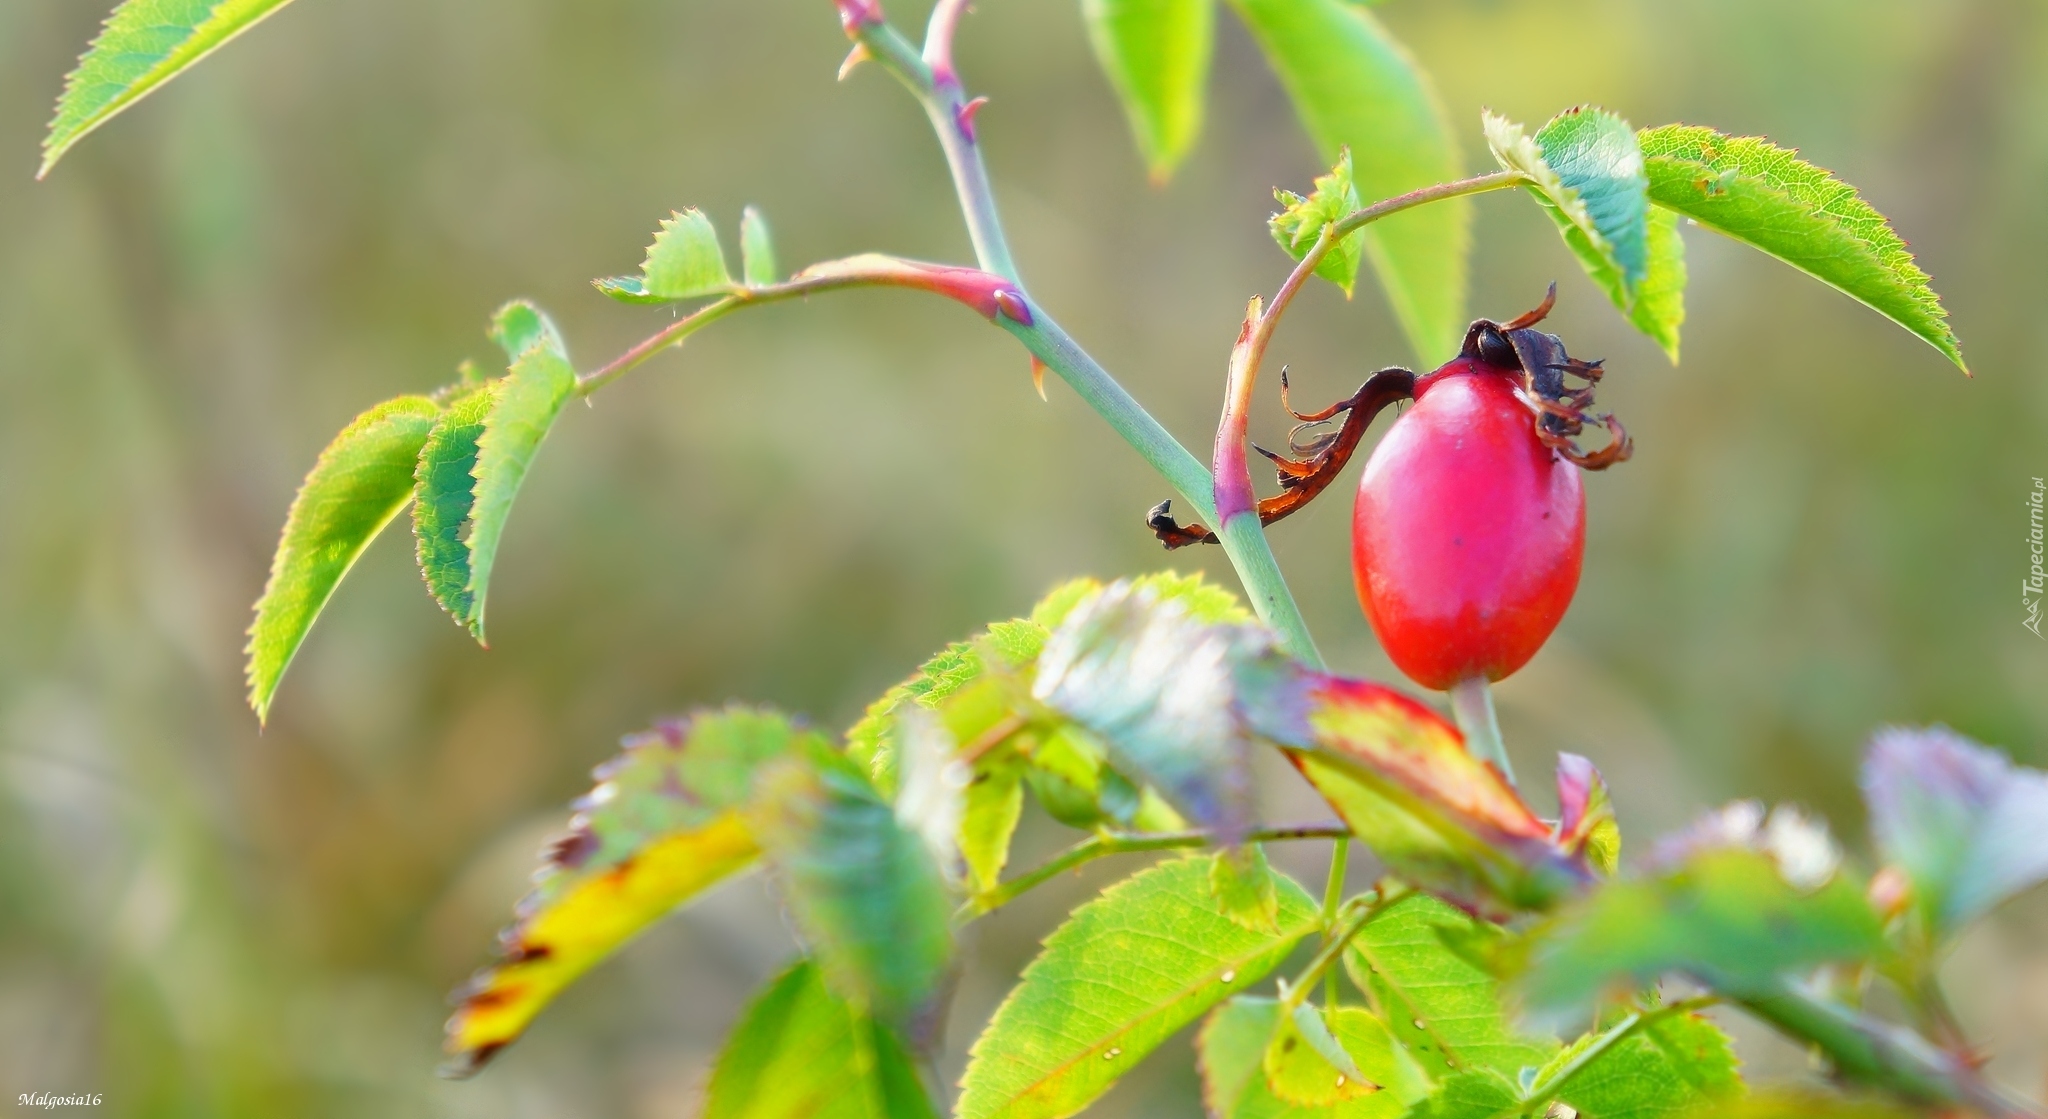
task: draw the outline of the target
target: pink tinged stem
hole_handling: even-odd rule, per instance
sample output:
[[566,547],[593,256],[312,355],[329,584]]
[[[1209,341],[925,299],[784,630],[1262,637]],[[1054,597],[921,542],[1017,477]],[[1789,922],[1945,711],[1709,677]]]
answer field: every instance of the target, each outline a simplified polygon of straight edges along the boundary
[[1223,413],[1216,432],[1212,468],[1216,514],[1221,523],[1247,513],[1255,514],[1256,506],[1247,456],[1249,409],[1257,372],[1253,343],[1262,318],[1263,301],[1256,296],[1251,299],[1238,337],[1230,356]]
[[842,26],[850,37],[857,37],[862,29],[881,25],[885,18],[879,0],[836,0]]
[[934,80],[941,84],[959,85],[953,62],[953,44],[961,18],[969,6],[967,0],[938,0],[929,18],[922,58],[933,73]]

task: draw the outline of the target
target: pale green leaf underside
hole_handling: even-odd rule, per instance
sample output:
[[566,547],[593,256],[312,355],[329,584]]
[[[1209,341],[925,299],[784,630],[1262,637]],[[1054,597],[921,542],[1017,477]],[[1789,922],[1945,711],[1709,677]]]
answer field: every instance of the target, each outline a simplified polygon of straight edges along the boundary
[[364,549],[403,508],[411,495],[414,464],[441,408],[426,397],[406,396],[381,404],[355,419],[322,453],[292,503],[268,581],[249,632],[247,673],[251,703],[261,720],[266,718],[277,684],[317,616]]
[[1122,104],[1138,146],[1154,181],[1164,182],[1197,142],[1203,122],[1205,91],[1213,47],[1214,0],[1083,0],[1082,10],[1094,51]]
[[495,557],[513,502],[539,446],[575,386],[575,374],[552,323],[527,304],[515,304],[499,315],[502,323],[533,317],[538,327],[528,333],[501,332],[515,342],[531,338],[531,343],[515,360],[506,376],[493,384],[472,472],[475,486],[467,544],[470,567],[468,624],[481,641],[484,633],[487,593]]
[[69,76],[43,144],[44,159],[37,177],[46,174],[71,146],[109,119],[281,7],[290,0],[126,0],[113,11],[104,28]]
[[1671,125],[1643,130],[1638,137],[1646,162],[1652,201],[1791,264],[1869,306],[1915,334],[1966,370],[1958,341],[1946,321],[1947,313],[1905,244],[1885,218],[1830,173],[1759,137],[1730,137],[1702,127]]
[[1490,113],[1483,120],[1490,147],[1501,166],[1529,176],[1529,187],[1586,273],[1608,296],[1617,309],[1677,362],[1686,276],[1682,244],[1673,215],[1647,204],[1645,172],[1635,133],[1618,116],[1590,107],[1559,114],[1532,138],[1516,125]]
[[[1232,0],[1279,75],[1326,165],[1335,163],[1341,148],[1351,148],[1358,193],[1368,203],[1460,177],[1461,167],[1450,122],[1425,72],[1369,11],[1343,0]],[[1453,199],[1386,218],[1364,229],[1365,249],[1402,327],[1421,358],[1432,364],[1452,356],[1467,325],[1464,308],[1472,210],[1467,199]]]
[[1281,877],[1277,935],[1252,931],[1221,914],[1210,894],[1211,857],[1199,856],[1165,862],[1115,886],[1079,909],[1054,933],[974,1045],[957,1111],[961,1119],[1056,1119],[1078,1113],[1158,1045],[1214,1005],[1264,977],[1319,922],[1315,904],[1297,884]]
[[894,1038],[830,991],[814,963],[801,961],[771,983],[744,1012],[714,1066],[702,1113],[705,1119],[919,1119],[930,1114],[914,1066]]
[[415,479],[415,502],[413,510],[417,562],[433,597],[459,623],[468,628],[473,600],[469,588],[471,574],[468,547],[462,537],[473,507],[477,446],[494,394],[485,386],[453,401],[434,426],[419,455]]

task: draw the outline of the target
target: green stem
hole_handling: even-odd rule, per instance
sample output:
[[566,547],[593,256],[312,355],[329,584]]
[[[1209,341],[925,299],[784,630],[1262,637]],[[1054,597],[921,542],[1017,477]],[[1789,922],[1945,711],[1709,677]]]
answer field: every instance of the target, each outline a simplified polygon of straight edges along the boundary
[[[965,902],[955,914],[956,920],[964,922],[994,911],[1050,880],[1099,858],[1120,854],[1206,846],[1215,842],[1215,837],[1206,831],[1151,833],[1100,832],[1072,846],[1046,862]],[[1338,823],[1255,828],[1244,836],[1248,843],[1349,837],[1349,829]]]
[[1786,1033],[1813,1043],[1844,1077],[1884,1089],[1921,1104],[1938,1109],[1966,1108],[1989,1119],[2041,1119],[2041,1113],[2002,1095],[1965,1062],[1938,1049],[1917,1034],[1826,1001],[1788,982],[1771,991],[1731,998],[1753,1014]]
[[[942,0],[933,10],[924,52],[920,54],[885,22],[857,24],[852,31],[876,59],[906,86],[924,107],[947,160],[979,264],[986,271],[1017,281],[1016,268],[1004,233],[972,119],[972,109],[952,64],[951,41],[963,4],[955,0]],[[1076,344],[1032,301],[1032,325],[1003,322],[1035,355],[1079,393],[1204,519],[1216,520],[1214,482],[1198,461],[1133,399],[1114,378]],[[1249,526],[1221,523],[1218,534],[1258,617],[1279,634],[1285,650],[1319,668],[1323,663],[1306,623],[1255,516]]]
[[1109,372],[1094,360],[1036,302],[1028,302],[1033,322],[1027,325],[1004,317],[998,323],[1063,380],[1202,516],[1213,518],[1215,508],[1210,471],[1134,399]]
[[[1323,926],[1326,938],[1332,930],[1343,898],[1348,867],[1349,837],[1339,837],[1334,843],[1326,881],[1322,906]],[[1327,971],[1325,975],[1324,1005],[1326,1014],[1334,1013],[1339,1001],[1337,977],[1334,971]]]
[[1455,721],[1465,738],[1468,750],[1479,759],[1493,764],[1510,785],[1515,785],[1515,775],[1504,746],[1488,681],[1482,676],[1475,676],[1455,684],[1449,693]]

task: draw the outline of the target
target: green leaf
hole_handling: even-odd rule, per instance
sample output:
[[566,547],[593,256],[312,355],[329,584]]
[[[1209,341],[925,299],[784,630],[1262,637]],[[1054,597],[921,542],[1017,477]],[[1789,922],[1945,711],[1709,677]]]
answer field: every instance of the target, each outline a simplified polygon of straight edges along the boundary
[[413,466],[440,409],[431,399],[410,395],[381,404],[358,417],[324,449],[291,505],[264,593],[255,606],[255,619],[249,630],[247,674],[252,706],[262,721],[266,718],[278,683],[316,618],[359,556],[411,498]]
[[1886,860],[1904,870],[1913,885],[1915,901],[1939,939],[2018,892],[2048,879],[2048,772],[2013,765],[2003,756],[1941,726],[1922,730],[1891,728],[1874,737],[1861,778],[1879,851]]
[[469,1075],[518,1035],[560,991],[691,897],[755,861],[760,852],[745,815],[758,769],[793,752],[825,749],[823,741],[776,713],[735,707],[665,724],[627,740],[623,752],[595,772],[599,783],[579,804],[567,836],[553,844],[533,892],[519,904],[517,921],[499,937],[503,957],[458,993],[458,1009],[447,1025],[452,1074]]
[[[1287,253],[1299,261],[1319,239],[1325,226],[1358,210],[1362,206],[1353,178],[1352,155],[1346,147],[1330,174],[1316,178],[1312,195],[1308,199],[1289,191],[1276,190],[1275,197],[1284,209],[1269,220],[1269,232]],[[1315,269],[1315,274],[1339,286],[1349,298],[1352,293],[1361,257],[1363,230],[1345,237],[1330,248]]]
[[714,1066],[702,1114],[704,1119],[926,1119],[935,1115],[919,1083],[915,1065],[888,1028],[877,1025],[831,991],[814,961],[802,960],[769,984],[742,1015]]
[[1448,946],[1444,937],[1499,939],[1500,931],[1428,895],[1416,894],[1395,903],[1373,918],[1351,942],[1344,961],[1353,979],[1373,1000],[1400,1039],[1430,1075],[1440,1077],[1461,1069],[1488,1068],[1515,1080],[1524,1068],[1540,1067],[1558,1048],[1554,1041],[1521,1036],[1511,1026],[1502,1007],[1502,992],[1497,979]]
[[763,792],[754,814],[755,828],[776,869],[780,887],[802,933],[836,991],[919,1040],[934,1021],[929,1017],[952,951],[951,902],[939,865],[922,837],[904,825],[852,764],[836,753],[817,752],[778,766],[762,777]]
[[1505,913],[1547,907],[1575,893],[1594,876],[1582,858],[1566,851],[1496,770],[1468,753],[1458,732],[1443,717],[1384,687],[1315,671],[1279,652],[1269,631],[1243,623],[1205,624],[1178,602],[1160,598],[1148,587],[1121,582],[1075,605],[1041,654],[1033,696],[1102,739],[1119,768],[1147,781],[1188,817],[1218,832],[1225,844],[1250,816],[1247,750],[1256,738],[1281,746],[1353,828],[1397,874],[1480,910]]
[[[1357,190],[1369,203],[1460,177],[1461,169],[1455,138],[1445,111],[1426,73],[1370,12],[1341,0],[1233,0],[1288,92],[1325,165],[1333,164],[1346,146],[1354,153]],[[1452,357],[1467,325],[1464,308],[1471,216],[1469,200],[1460,198],[1423,207],[1373,223],[1363,231],[1366,253],[1411,344],[1430,364]]]
[[1214,0],[1083,0],[1082,9],[1094,52],[1118,96],[1155,184],[1165,182],[1197,141],[1201,130],[1214,35]]
[[1873,308],[1936,348],[1960,368],[1967,369],[1941,303],[1905,245],[1882,216],[1830,173],[1761,138],[1726,136],[1707,128],[1671,124],[1639,133],[1653,202],[1774,256]]
[[[471,600],[467,621],[479,640],[483,640],[488,586],[502,534],[514,500],[542,440],[575,388],[576,376],[553,324],[528,303],[513,303],[499,313],[496,332],[514,358],[509,373],[491,385],[491,400],[478,441],[473,475],[476,481],[467,543],[471,573],[467,589]],[[523,350],[513,347],[525,341]]]
[[1674,215],[1648,206],[1644,160],[1634,131],[1619,117],[1598,108],[1582,107],[1558,115],[1531,139],[1519,126],[1488,112],[1484,118],[1485,133],[1498,163],[1529,177],[1527,188],[1557,226],[1568,247],[1590,277],[1635,326],[1659,344],[1676,363],[1686,278],[1683,250]]
[[601,292],[617,300],[630,303],[661,303],[729,293],[737,286],[730,276],[714,226],[702,211],[694,207],[665,218],[646,254],[640,277],[613,277],[592,281]]
[[1249,829],[1253,810],[1249,734],[1236,711],[1237,673],[1278,658],[1268,632],[1251,626],[1203,625],[1178,601],[1164,600],[1153,589],[1120,582],[1077,607],[1043,648],[1033,697],[1086,727],[1104,742],[1119,767],[1159,789],[1174,807],[1230,844]]
[[757,208],[750,205],[743,210],[740,228],[740,236],[742,255],[742,271],[747,287],[759,287],[771,285],[778,281],[779,275],[770,230],[765,218]]
[[1514,1085],[1498,1073],[1487,1068],[1461,1072],[1438,1081],[1432,1093],[1408,1114],[1408,1119],[1491,1119],[1520,1114],[1521,1098]]
[[1626,121],[1604,110],[1583,106],[1558,115],[1531,139],[1519,126],[1489,112],[1483,116],[1484,131],[1493,154],[1503,168],[1520,172],[1528,178],[1527,187],[1556,221],[1591,275],[1610,274],[1622,291],[1621,309],[1631,309],[1635,288],[1647,277],[1647,181],[1636,136]]
[[[949,728],[962,743],[972,742],[997,721],[1014,713],[1014,709],[990,701],[1008,699],[993,691],[969,697],[971,686],[983,681],[991,666],[1001,673],[1020,672],[1037,660],[1052,628],[1059,626],[1076,606],[1100,593],[1101,583],[1083,578],[1060,586],[1037,605],[1028,618],[993,623],[975,639],[950,645],[925,663],[912,677],[886,692],[847,733],[849,755],[858,760],[885,794],[895,790],[897,761],[891,743],[893,719],[906,702],[945,712]],[[1210,622],[1247,622],[1252,617],[1235,594],[1204,580],[1200,572],[1184,576],[1169,570],[1133,581],[1165,599],[1183,604],[1193,617]],[[951,711],[954,697],[963,696],[970,710]],[[1093,797],[1095,764],[1089,764],[1089,795]]]
[[1605,1032],[1589,1034],[1562,1052],[1537,1075],[1538,1094],[1549,1094],[1549,1089],[1586,1119],[1668,1119],[1700,1111],[1704,1105],[1725,1103],[1741,1096],[1744,1091],[1731,1041],[1713,1022],[1697,1014],[1650,1014],[1646,1021],[1631,1028],[1625,1024]]
[[[1681,330],[1685,318],[1684,295],[1688,280],[1684,243],[1679,231],[1678,215],[1674,211],[1652,206],[1646,219],[1647,231],[1648,265],[1645,279],[1636,289],[1634,305],[1628,312],[1629,321],[1664,350],[1674,366],[1679,361]],[[1594,275],[1611,299],[1619,306],[1618,289],[1600,275]]]
[[[1328,1061],[1311,1050],[1288,1058],[1287,1077],[1308,1076],[1338,1099],[1318,1107],[1291,1103],[1274,1093],[1265,1066],[1274,1040],[1284,1029],[1280,1003],[1271,999],[1240,996],[1221,1005],[1206,1021],[1197,1039],[1206,1108],[1215,1119],[1395,1119],[1428,1091],[1428,1085],[1378,1020],[1359,1007],[1337,1009],[1332,1026],[1321,1035],[1340,1045],[1346,1061],[1367,1083],[1380,1086],[1379,1091],[1335,1084],[1339,1073]],[[1312,1030],[1323,1025],[1315,1007],[1301,1007],[1302,1023]]]
[[[1302,1002],[1288,1013],[1284,1002],[1261,1062],[1266,1086],[1278,1100],[1301,1107],[1323,1108],[1379,1093],[1383,1087],[1360,1070],[1357,1062],[1333,1034],[1320,1008]],[[1383,1026],[1369,1014],[1357,1007],[1333,1011],[1333,1017],[1354,1019],[1357,1025],[1368,1025],[1380,1051],[1391,1054],[1395,1045]],[[1288,989],[1283,981],[1281,988],[1284,995]]]
[[1261,845],[1246,844],[1235,848],[1227,848],[1218,852],[1212,868],[1211,890],[1220,911],[1228,918],[1254,931],[1273,933],[1278,931],[1279,902],[1277,885]]
[[959,847],[968,871],[970,889],[983,893],[995,887],[1008,860],[1011,839],[1020,820],[1023,806],[1024,761],[1010,748],[1003,748],[992,751],[974,763],[965,793],[959,832]]
[[1644,987],[1668,972],[1682,972],[1715,989],[1733,993],[1765,989],[1786,973],[1823,964],[1868,959],[1882,948],[1881,927],[1856,878],[1816,860],[1815,837],[1782,810],[1766,832],[1759,812],[1739,806],[1696,830],[1699,842],[1679,845],[1660,860],[1664,867],[1647,877],[1610,881],[1532,929],[1512,955],[1527,969],[1517,986],[1535,1013],[1572,1012],[1613,986]]
[[415,476],[413,517],[418,565],[433,596],[458,623],[468,628],[472,610],[470,554],[463,537],[473,505],[476,482],[473,472],[478,444],[493,397],[490,387],[480,387],[452,401],[435,423],[419,455]]
[[1212,1006],[1258,981],[1285,958],[1295,943],[1318,928],[1319,916],[1313,900],[1292,880],[1280,879],[1279,934],[1261,933],[1241,926],[1218,912],[1209,891],[1213,857],[1197,856],[1164,862],[1108,889],[1078,910],[1054,933],[975,1043],[957,1109],[959,1119],[1058,1119],[1081,1111],[1154,1048]]
[[122,0],[70,75],[43,143],[43,161],[37,178],[45,176],[64,154],[84,136],[283,6],[289,0]]

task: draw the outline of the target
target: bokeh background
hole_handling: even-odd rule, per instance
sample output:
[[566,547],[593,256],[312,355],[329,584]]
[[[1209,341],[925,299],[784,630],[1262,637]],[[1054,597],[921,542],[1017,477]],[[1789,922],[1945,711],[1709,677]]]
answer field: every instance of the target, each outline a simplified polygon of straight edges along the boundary
[[[493,650],[475,648],[425,596],[401,530],[375,546],[314,631],[262,735],[242,702],[241,637],[291,491],[325,440],[371,402],[446,382],[461,358],[489,359],[485,317],[515,294],[543,301],[589,367],[660,325],[667,312],[610,305],[585,280],[634,268],[658,216],[698,203],[730,231],[746,202],[767,209],[786,265],[868,249],[965,260],[950,189],[920,113],[876,70],[833,81],[845,43],[823,0],[307,0],[91,139],[44,184],[30,181],[48,106],[109,0],[10,0],[0,5],[0,279],[0,1092],[103,1092],[102,1115],[687,1117],[719,1037],[752,987],[793,951],[779,911],[756,879],[725,887],[583,982],[476,1082],[433,1080],[443,995],[477,965],[589,768],[650,717],[737,697],[779,704],[838,727],[927,653],[1074,574],[1113,576],[1167,565],[1138,518],[1166,489],[1061,385],[1040,404],[1015,346],[951,304],[900,293],[855,293],[738,317],[564,416],[520,500],[493,592]],[[1577,606],[1543,655],[1500,690],[1506,728],[1525,773],[1562,747],[1590,754],[1616,783],[1624,825],[1638,843],[1731,796],[1802,801],[1863,848],[1854,766],[1866,734],[1884,722],[1946,722],[2038,765],[2048,761],[2048,646],[2020,627],[2026,490],[2048,467],[2048,364],[2041,336],[2048,239],[2048,9],[2033,0],[1404,0],[1381,11],[1437,76],[1477,171],[1482,105],[1530,122],[1590,100],[1645,124],[1684,119],[1778,138],[1858,185],[1909,237],[1951,308],[1976,379],[1869,311],[1751,251],[1694,229],[1684,365],[1673,370],[1584,281],[1537,210],[1513,195],[1479,200],[1474,312],[1506,318],[1562,281],[1554,330],[1613,371],[1602,392],[1638,439],[1635,461],[1590,481],[1591,545]],[[1320,168],[1253,46],[1224,17],[1207,139],[1170,187],[1149,188],[1071,3],[984,0],[959,45],[1022,266],[1037,296],[1190,445],[1206,446],[1241,305],[1287,271],[1263,227],[1273,185],[1303,186]],[[2048,1075],[2048,905],[2037,895],[1975,931],[1950,966],[1965,1016],[2001,1049],[1998,1076],[2038,1096]],[[1408,352],[1369,281],[1351,303],[1325,286],[1306,294],[1277,345],[1304,400],[1333,399]],[[1389,676],[1348,584],[1345,498],[1336,495],[1274,533],[1325,652],[1346,671]],[[1100,873],[984,922],[952,1030],[958,1054],[1048,926]],[[1104,1104],[1103,1114],[1196,1115],[1192,1062],[1177,1042]],[[1804,1057],[1745,1027],[1739,1039],[1760,1076],[1803,1076]],[[1277,771],[1265,787],[1275,819],[1316,815],[1306,791]],[[1321,874],[1322,848],[1277,853],[1303,876]],[[1213,552],[1171,556],[1230,580]],[[1063,841],[1034,818],[1026,852]]]

